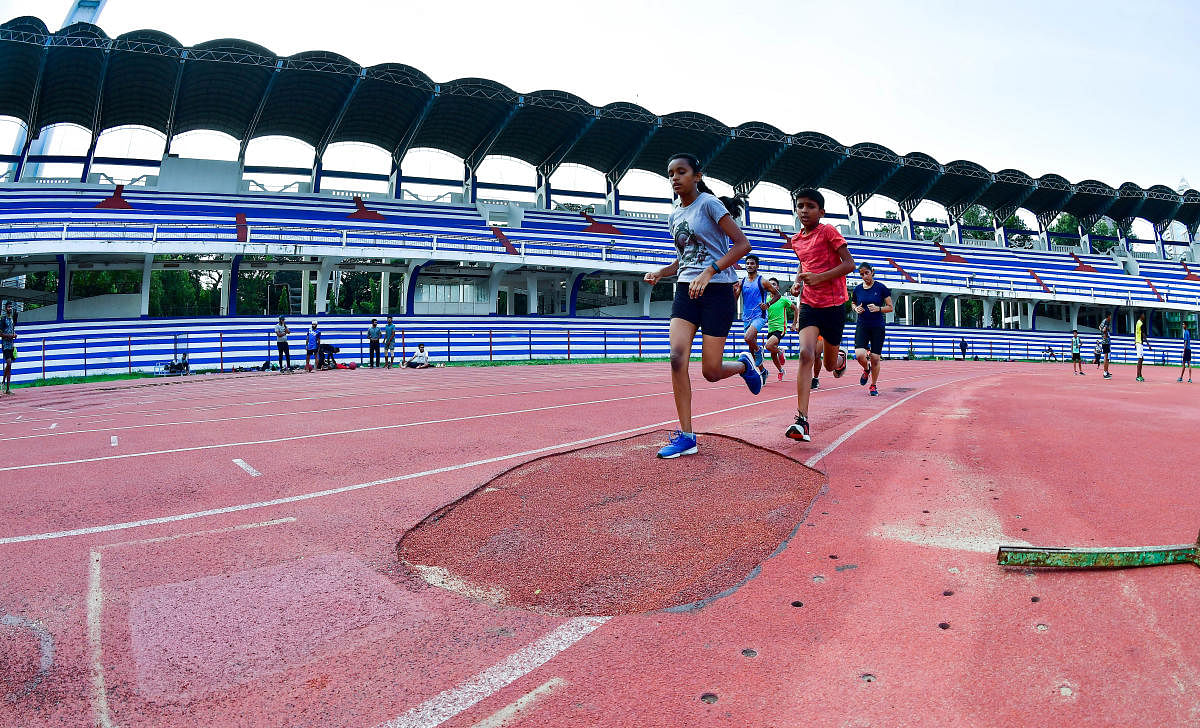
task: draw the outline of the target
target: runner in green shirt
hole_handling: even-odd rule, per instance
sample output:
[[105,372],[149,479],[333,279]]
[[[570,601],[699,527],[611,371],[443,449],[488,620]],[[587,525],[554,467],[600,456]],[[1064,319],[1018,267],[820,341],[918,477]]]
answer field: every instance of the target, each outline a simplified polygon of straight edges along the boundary
[[[786,295],[778,298],[767,310],[767,339],[765,346],[778,370],[778,381],[783,381],[785,356],[779,345],[786,333],[789,317],[794,319],[798,310],[794,302]],[[771,281],[778,289],[778,280],[772,277]]]
[[1071,348],[1073,368],[1073,373],[1079,375],[1084,375],[1081,352],[1082,345],[1078,330],[1072,330]]

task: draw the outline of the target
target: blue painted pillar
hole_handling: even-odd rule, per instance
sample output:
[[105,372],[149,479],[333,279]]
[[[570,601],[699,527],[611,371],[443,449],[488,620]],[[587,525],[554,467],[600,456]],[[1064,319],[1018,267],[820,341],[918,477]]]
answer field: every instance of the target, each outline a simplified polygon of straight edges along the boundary
[[229,285],[229,299],[227,309],[227,315],[232,316],[237,315],[238,291],[238,280],[242,255],[234,255],[231,263]]
[[66,255],[57,255],[58,269],[57,310],[56,321],[61,322],[65,321],[65,307],[67,300],[69,288],[69,278],[66,259]]
[[412,316],[414,311],[415,299],[415,293],[417,288],[418,278],[423,265],[417,265],[412,267],[406,276],[406,290],[404,294],[406,303],[405,310],[405,315]]
[[321,189],[321,180],[323,169],[323,162],[321,158],[317,156],[312,173],[312,193],[319,193]]
[[549,210],[552,209],[552,190],[549,176],[543,174],[539,170],[536,177],[536,193],[539,206],[543,209]]
[[393,160],[390,172],[391,195],[395,199],[400,199],[402,196],[403,175],[401,166]]
[[567,311],[568,316],[575,317],[577,308],[577,299],[582,283],[589,273],[586,271],[577,271],[572,274],[570,281]]

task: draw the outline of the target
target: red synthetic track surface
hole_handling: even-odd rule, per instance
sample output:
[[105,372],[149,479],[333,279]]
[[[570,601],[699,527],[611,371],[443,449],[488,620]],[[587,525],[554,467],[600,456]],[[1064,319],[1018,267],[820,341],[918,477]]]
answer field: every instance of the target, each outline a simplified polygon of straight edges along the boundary
[[738,590],[694,611],[627,614],[590,621],[495,606],[426,584],[401,566],[394,547],[405,531],[499,473],[545,454],[663,429],[675,418],[665,363],[267,375],[24,390],[0,401],[0,694],[1,726],[743,725],[1200,725],[1200,572],[1188,565],[1112,572],[1021,573],[995,566],[996,545],[1153,545],[1191,542],[1200,524],[1196,450],[1200,389],[1175,382],[1176,371],[1153,367],[1140,385],[1129,367],[1116,367],[1113,381],[1073,376],[1065,365],[887,362],[878,398],[868,398],[856,379],[824,377],[812,406],[813,443],[795,443],[781,437],[793,411],[793,371],[752,400],[738,379],[712,385],[695,380],[696,425],[811,462],[845,433],[853,433],[814,464],[829,480],[791,542]]

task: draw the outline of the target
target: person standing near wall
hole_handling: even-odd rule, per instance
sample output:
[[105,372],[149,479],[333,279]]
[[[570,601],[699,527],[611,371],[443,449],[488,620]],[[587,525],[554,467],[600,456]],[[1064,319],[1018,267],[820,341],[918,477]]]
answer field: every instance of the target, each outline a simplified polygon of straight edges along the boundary
[[1111,338],[1112,318],[1111,313],[1108,313],[1100,324],[1099,329],[1101,336],[1101,345],[1103,353],[1103,379],[1111,379],[1112,376],[1109,370],[1110,357],[1111,353]]
[[[280,316],[275,327],[275,333],[277,340],[277,354],[280,373],[290,373],[291,369],[290,353],[290,349],[287,337],[290,333],[290,329],[286,324],[284,316]],[[286,356],[286,368],[283,364]]]
[[0,317],[0,347],[3,357],[3,386],[5,395],[11,394],[10,388],[11,384],[11,372],[12,364],[16,357],[15,340],[17,336],[15,330],[15,321],[12,301],[5,301],[3,317]]
[[383,342],[385,358],[386,368],[391,369],[394,362],[394,357],[396,328],[391,315],[388,315],[384,329],[384,337]]
[[369,346],[369,367],[380,367],[380,344],[383,333],[377,323],[377,319],[371,319],[371,325],[367,331],[367,335]]
[[1186,370],[1188,383],[1192,383],[1191,368],[1191,337],[1190,330],[1185,322],[1182,327],[1183,350],[1182,355],[1182,365],[1180,375],[1177,381],[1183,383],[1183,375]]
[[[320,363],[319,349],[320,341],[320,334],[318,330],[318,322],[314,320],[311,324],[311,329],[307,332],[306,341],[306,359],[305,368],[307,372],[312,372],[314,364],[319,367]],[[309,363],[311,359],[313,363]]]
[[1082,345],[1078,330],[1072,330],[1071,350],[1072,356],[1073,374],[1084,375],[1082,363],[1082,356],[1081,351]]
[[1137,362],[1137,372],[1136,381],[1141,382],[1145,382],[1142,371],[1144,356],[1144,349],[1150,349],[1149,343],[1146,335],[1145,316],[1144,312],[1139,314],[1135,327],[1135,347]]

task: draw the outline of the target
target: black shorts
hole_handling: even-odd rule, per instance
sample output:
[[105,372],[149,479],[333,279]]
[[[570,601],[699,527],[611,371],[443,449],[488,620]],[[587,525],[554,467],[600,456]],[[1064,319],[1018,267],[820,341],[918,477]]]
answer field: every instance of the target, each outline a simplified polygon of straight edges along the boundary
[[866,327],[858,325],[855,332],[855,349],[865,349],[874,354],[881,356],[886,332],[886,328],[882,326],[876,326]]
[[690,283],[677,283],[671,314],[671,318],[680,318],[696,325],[704,335],[725,338],[728,334],[732,324],[736,316],[736,300],[733,296],[733,283],[709,283],[700,297],[694,299],[689,297],[688,292]]
[[1184,348],[1182,355],[1182,364],[1189,364],[1191,361],[1191,348]]
[[1106,355],[1110,353],[1110,343],[1105,341],[1102,345],[1102,347],[1103,351]]
[[820,335],[827,345],[836,346],[840,345],[846,318],[846,314],[844,305],[821,308],[812,307],[802,303],[799,308],[798,326],[801,331],[808,327],[817,327]]
[[15,349],[3,349],[3,361],[14,361],[16,354]]
[[769,339],[773,337],[780,341],[784,340],[785,332],[781,330],[776,330],[774,331],[768,331],[767,338]]
[[1080,352],[1073,352],[1072,355],[1072,361],[1075,362],[1080,362],[1082,361]]

